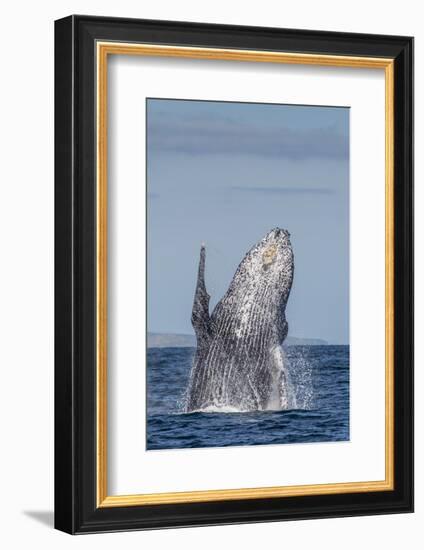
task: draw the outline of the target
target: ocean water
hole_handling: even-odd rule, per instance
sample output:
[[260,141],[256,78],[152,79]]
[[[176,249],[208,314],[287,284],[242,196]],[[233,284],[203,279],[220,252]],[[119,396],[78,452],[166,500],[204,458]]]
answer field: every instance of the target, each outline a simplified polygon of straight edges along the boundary
[[185,394],[195,349],[191,348],[148,348],[147,365],[147,450],[163,449],[234,446],[337,441],[349,440],[349,346],[290,346],[285,348],[296,402],[296,409],[280,411],[234,412],[202,412],[184,413]]

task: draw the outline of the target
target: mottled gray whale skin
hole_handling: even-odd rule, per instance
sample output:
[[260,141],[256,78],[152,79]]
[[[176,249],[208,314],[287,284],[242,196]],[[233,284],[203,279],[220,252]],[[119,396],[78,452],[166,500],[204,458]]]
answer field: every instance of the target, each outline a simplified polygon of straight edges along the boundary
[[276,228],[271,231],[248,252],[238,267],[227,292],[209,315],[209,297],[205,284],[205,247],[201,248],[197,282],[192,313],[192,323],[197,337],[197,346],[187,391],[186,412],[209,409],[216,409],[246,411],[289,408],[287,371],[284,367],[284,357],[281,345],[289,332],[285,312],[293,280],[294,258],[288,231]]

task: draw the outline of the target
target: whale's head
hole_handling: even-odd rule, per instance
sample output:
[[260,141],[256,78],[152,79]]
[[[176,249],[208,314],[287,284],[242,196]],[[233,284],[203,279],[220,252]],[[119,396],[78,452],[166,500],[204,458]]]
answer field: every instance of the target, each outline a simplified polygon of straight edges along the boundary
[[293,279],[294,265],[294,261],[293,252],[290,240],[290,233],[285,229],[275,228],[270,231],[256,244],[251,248],[242,261],[239,266],[236,278],[238,285],[242,280],[245,291],[249,290],[254,293],[261,293],[266,290],[268,298],[280,303],[285,306],[289,295]]

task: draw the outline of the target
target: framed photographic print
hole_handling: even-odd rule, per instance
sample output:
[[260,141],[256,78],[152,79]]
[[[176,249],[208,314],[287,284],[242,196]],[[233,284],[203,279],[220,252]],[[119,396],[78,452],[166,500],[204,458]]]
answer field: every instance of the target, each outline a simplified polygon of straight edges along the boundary
[[55,526],[62,531],[78,533],[404,512],[413,510],[413,136],[413,38],[403,37],[76,16],[55,21]]

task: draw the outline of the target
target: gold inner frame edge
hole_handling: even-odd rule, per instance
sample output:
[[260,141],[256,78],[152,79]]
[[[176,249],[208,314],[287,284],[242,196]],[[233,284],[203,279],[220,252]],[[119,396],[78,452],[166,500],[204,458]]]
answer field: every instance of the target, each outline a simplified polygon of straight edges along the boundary
[[[385,491],[394,490],[394,259],[394,60],[390,58],[361,57],[229,49],[186,47],[131,43],[97,41],[96,46],[97,82],[96,96],[97,104],[97,173],[96,178],[97,196],[96,207],[97,221],[96,226],[97,238],[96,269],[97,273],[96,308],[97,333],[96,338],[96,418],[96,435],[97,507],[112,507],[264,498]],[[385,358],[385,479],[375,481],[227,489],[122,495],[109,496],[107,490],[107,64],[108,54],[223,60],[359,68],[384,69],[385,73]]]

